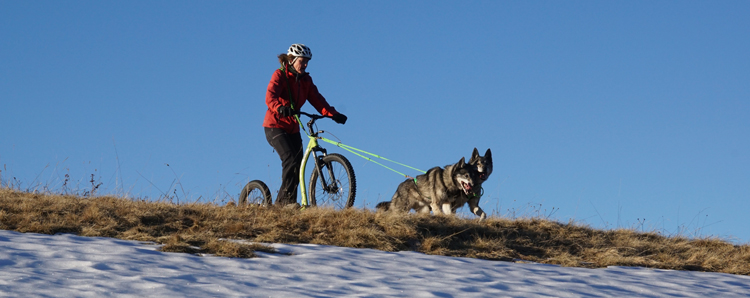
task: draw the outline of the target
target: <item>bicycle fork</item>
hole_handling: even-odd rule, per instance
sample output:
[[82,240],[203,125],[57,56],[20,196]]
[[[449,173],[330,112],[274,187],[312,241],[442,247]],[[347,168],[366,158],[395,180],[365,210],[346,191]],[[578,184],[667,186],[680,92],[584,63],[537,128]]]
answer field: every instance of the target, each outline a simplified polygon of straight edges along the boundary
[[[323,187],[323,191],[330,192],[330,187],[336,187],[333,185],[329,186],[328,182],[323,174],[322,168],[324,164],[323,159],[327,154],[327,150],[319,146],[316,137],[308,136],[310,140],[304,154],[300,168],[299,176],[301,197],[301,206],[304,207],[310,206],[307,195],[306,182],[304,178],[305,174],[306,165],[311,153],[313,154],[314,166],[313,171],[317,172],[319,178]],[[333,170],[327,166],[329,177],[331,177],[331,183],[335,182]],[[321,156],[318,156],[317,152],[321,152]],[[310,187],[315,187],[314,185],[310,185]]]

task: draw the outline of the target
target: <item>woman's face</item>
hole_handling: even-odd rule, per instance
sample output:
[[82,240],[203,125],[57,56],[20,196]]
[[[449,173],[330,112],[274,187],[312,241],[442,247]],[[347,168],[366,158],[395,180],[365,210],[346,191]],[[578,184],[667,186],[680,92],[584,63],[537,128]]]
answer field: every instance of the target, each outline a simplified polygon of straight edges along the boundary
[[302,57],[298,57],[294,62],[292,65],[295,70],[299,73],[304,73],[310,59],[308,58]]

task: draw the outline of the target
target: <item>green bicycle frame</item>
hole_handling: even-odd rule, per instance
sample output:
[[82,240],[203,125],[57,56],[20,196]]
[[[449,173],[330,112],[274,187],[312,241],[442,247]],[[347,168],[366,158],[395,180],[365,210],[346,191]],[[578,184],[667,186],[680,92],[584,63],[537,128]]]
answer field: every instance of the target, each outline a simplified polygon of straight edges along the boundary
[[303,208],[309,205],[307,195],[306,189],[305,174],[306,165],[309,157],[314,148],[318,146],[317,138],[312,136],[308,135],[309,141],[302,160],[300,168],[299,178],[300,182],[299,184],[301,195],[301,205]]

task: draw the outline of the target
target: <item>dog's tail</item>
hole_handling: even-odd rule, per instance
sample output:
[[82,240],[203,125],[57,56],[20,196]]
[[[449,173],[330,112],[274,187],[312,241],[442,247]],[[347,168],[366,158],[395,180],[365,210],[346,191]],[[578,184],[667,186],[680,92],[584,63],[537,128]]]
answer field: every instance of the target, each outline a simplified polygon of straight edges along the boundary
[[384,201],[386,202],[381,202],[376,205],[376,209],[379,211],[387,211],[390,209],[391,201]]

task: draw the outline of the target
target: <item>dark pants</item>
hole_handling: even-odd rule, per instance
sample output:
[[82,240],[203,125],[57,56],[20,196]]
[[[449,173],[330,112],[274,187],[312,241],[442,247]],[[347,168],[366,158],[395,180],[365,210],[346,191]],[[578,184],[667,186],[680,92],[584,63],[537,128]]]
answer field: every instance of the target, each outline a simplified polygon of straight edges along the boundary
[[299,132],[290,134],[280,128],[272,128],[264,127],[266,137],[268,142],[275,150],[278,153],[282,163],[282,182],[277,196],[276,205],[283,205],[292,204],[297,202],[297,190],[299,182],[299,171],[303,154],[301,134]]

